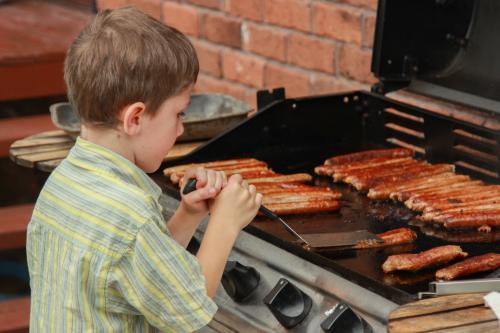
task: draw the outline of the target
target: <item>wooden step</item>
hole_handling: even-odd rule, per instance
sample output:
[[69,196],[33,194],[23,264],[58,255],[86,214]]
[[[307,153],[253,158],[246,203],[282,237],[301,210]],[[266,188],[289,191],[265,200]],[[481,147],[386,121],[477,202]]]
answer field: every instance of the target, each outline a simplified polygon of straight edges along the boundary
[[56,129],[52,122],[49,113],[44,115],[27,116],[3,119],[0,119],[0,157],[7,157],[9,154],[9,146],[15,141],[42,132]]
[[12,100],[65,94],[66,89],[63,78],[63,66],[66,50],[82,28],[89,22],[93,15],[76,9],[46,1],[24,0],[10,1],[0,4],[0,100]]
[[20,297],[0,302],[0,333],[24,333],[29,331],[30,298],[31,297]]
[[25,247],[26,241],[26,234],[27,226],[31,217],[34,206],[34,204],[24,204],[22,205],[0,207],[0,250],[15,249]]

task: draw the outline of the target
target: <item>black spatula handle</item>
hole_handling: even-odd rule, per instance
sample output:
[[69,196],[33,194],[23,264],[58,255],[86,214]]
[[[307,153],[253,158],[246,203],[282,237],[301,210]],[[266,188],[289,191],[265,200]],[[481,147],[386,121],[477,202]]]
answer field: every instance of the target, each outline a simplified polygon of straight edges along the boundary
[[[183,194],[187,194],[195,190],[196,190],[196,184],[197,182],[196,178],[192,178],[187,181],[187,182],[183,190]],[[267,217],[273,219],[279,219],[279,217],[273,212],[267,208],[265,206],[261,205],[258,211]]]
[[192,178],[188,180],[184,188],[182,193],[184,194],[184,195],[194,191],[195,189],[196,191],[196,186],[197,182],[196,178]]

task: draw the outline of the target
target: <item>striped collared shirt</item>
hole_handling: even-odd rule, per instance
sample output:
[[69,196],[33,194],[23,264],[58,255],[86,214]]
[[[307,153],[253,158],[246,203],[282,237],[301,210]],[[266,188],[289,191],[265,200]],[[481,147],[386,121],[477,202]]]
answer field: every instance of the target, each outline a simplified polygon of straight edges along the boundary
[[28,228],[27,243],[27,256],[31,282],[31,305],[30,332],[155,332],[159,330],[169,332],[186,332],[193,331],[207,324],[215,313],[217,306],[206,294],[205,281],[196,258],[171,238],[161,213],[161,207],[158,202],[161,190],[142,170],[123,157],[105,148],[79,138],[68,156],[51,174],[39,196]]

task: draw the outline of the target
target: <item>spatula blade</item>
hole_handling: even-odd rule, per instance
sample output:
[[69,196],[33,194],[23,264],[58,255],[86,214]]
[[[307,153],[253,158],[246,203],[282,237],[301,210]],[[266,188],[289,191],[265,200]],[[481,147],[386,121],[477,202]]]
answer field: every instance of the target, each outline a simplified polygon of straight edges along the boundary
[[357,230],[359,231],[354,231],[334,233],[327,233],[305,234],[301,234],[302,238],[306,240],[308,246],[312,248],[320,248],[339,247],[352,246],[356,244],[361,241],[368,241],[383,242],[383,240],[374,234],[366,230]]

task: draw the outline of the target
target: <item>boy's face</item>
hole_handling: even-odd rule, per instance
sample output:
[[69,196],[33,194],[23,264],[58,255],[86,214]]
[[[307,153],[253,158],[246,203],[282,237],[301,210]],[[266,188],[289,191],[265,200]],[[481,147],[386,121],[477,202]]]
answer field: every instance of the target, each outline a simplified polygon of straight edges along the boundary
[[135,164],[148,173],[156,171],[167,154],[175,143],[176,138],[184,132],[182,121],[183,110],[188,106],[193,86],[191,85],[178,94],[164,101],[155,115],[146,114],[141,125],[141,135],[139,136],[135,151]]

